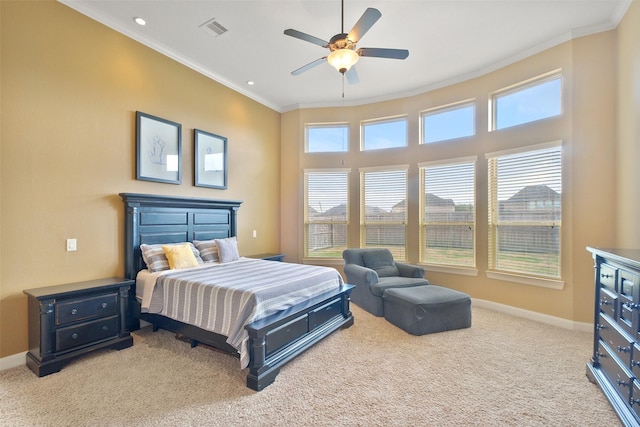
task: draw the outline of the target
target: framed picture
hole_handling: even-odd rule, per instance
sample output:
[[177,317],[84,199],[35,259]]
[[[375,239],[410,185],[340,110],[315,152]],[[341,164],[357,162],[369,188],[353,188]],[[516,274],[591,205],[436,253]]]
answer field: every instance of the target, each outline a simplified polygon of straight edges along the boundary
[[194,167],[195,179],[195,185],[197,186],[221,189],[227,189],[227,182],[228,174],[227,167],[228,163],[227,154],[227,138],[200,130],[194,129],[194,135],[195,147],[194,151],[195,155],[195,163]]
[[137,111],[136,118],[137,179],[176,184],[181,184],[182,144],[182,133],[181,124]]

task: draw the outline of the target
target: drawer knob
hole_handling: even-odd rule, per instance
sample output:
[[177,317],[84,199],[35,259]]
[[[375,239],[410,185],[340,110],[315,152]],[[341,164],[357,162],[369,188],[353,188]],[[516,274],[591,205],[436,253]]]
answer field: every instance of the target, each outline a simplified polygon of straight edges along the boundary
[[73,333],[71,336],[71,338],[75,340],[76,339],[78,338],[78,334],[77,333]]
[[609,301],[605,299],[606,300],[600,300],[600,304],[603,305],[611,305],[614,303],[611,301]]
[[101,306],[103,309],[107,308],[108,304],[105,302],[104,301],[101,305]]
[[596,328],[597,330],[601,330],[606,328],[606,326],[602,324],[596,324]]
[[640,361],[631,360],[630,366],[633,368],[635,366],[640,366]]
[[71,314],[73,315],[77,314],[78,310],[76,308],[72,308],[74,309],[71,309]]
[[631,350],[631,348],[629,347],[617,346],[618,353],[619,352],[630,352]]
[[623,302],[623,306],[633,310],[636,309],[640,308],[640,304],[635,303],[631,303],[625,302],[624,304]]
[[109,329],[107,325],[103,325],[105,326],[102,326],[102,330],[105,331],[107,331]]
[[613,278],[613,275],[603,273],[602,275],[601,273],[601,277],[604,278]]
[[627,382],[623,381],[619,379],[617,379],[616,382],[618,386],[621,386],[626,387],[630,384]]

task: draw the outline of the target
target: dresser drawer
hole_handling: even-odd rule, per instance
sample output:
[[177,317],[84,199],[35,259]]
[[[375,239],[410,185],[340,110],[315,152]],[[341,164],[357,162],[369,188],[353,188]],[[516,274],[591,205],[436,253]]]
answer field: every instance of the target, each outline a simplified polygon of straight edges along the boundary
[[605,342],[616,356],[617,356],[624,365],[630,367],[633,347],[633,342],[627,337],[625,333],[621,332],[609,318],[601,313],[599,316],[599,321],[600,329],[599,333],[601,340]]
[[117,304],[117,292],[107,294],[61,302],[55,305],[55,321],[56,325],[62,325],[85,320],[117,314],[118,307]]
[[56,331],[56,351],[61,351],[92,343],[118,335],[118,328],[119,316],[114,316],[106,318],[96,320],[70,327],[61,328]]
[[600,298],[599,303],[600,311],[607,314],[612,318],[615,319],[617,318],[617,314],[618,296],[604,288],[600,289]]
[[631,390],[633,378],[630,372],[618,362],[617,357],[613,356],[607,345],[600,340],[598,344],[598,359],[602,370],[613,386],[617,391],[623,400],[628,403],[631,397]]
[[633,383],[631,400],[629,402],[632,409],[636,416],[640,417],[640,383],[636,380],[634,380]]
[[609,289],[613,292],[617,292],[616,286],[617,282],[617,276],[616,278],[617,269],[603,262],[600,266],[600,274],[598,280],[601,286]]

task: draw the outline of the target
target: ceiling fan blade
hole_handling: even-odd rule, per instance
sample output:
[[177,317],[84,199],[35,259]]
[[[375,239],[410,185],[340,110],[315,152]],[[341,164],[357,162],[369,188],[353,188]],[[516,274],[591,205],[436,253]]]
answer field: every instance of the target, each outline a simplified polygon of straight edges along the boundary
[[349,84],[354,85],[352,84],[357,84],[359,81],[359,77],[356,70],[355,66],[352,66],[345,74],[345,76]]
[[326,41],[316,37],[299,31],[294,29],[288,29],[284,31],[284,34],[296,38],[327,48],[330,44]]
[[322,57],[307,64],[291,72],[292,75],[296,76],[310,69],[315,67],[320,64],[324,62],[326,62],[327,57]]
[[362,37],[377,21],[381,16],[381,12],[374,8],[367,8],[356,24],[354,26],[348,35],[348,39],[355,43],[359,41]]
[[405,59],[409,56],[409,51],[405,49],[398,49],[376,48],[361,48],[356,51],[362,57],[374,57],[394,59]]

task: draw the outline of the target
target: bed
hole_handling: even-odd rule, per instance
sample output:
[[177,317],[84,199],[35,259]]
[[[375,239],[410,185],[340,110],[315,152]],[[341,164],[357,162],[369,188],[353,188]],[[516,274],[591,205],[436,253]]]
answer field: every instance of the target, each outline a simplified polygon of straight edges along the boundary
[[[275,311],[264,311],[265,315],[252,318],[231,336],[216,332],[200,323],[163,314],[143,307],[142,301],[135,297],[136,292],[130,292],[129,307],[132,331],[138,329],[140,320],[150,322],[155,330],[162,328],[173,332],[190,341],[192,346],[203,344],[239,357],[241,367],[248,367],[247,386],[258,392],[273,382],[282,367],[298,355],[338,329],[351,326],[354,321],[349,305],[352,285],[341,283],[337,286],[319,290],[310,297],[295,300]],[[125,276],[135,280],[141,270],[146,270],[146,265],[142,257],[141,245],[167,244],[229,238],[237,235],[237,212],[242,202],[238,201],[125,193],[120,193],[125,209],[125,236],[124,240]],[[311,266],[242,258],[229,264],[227,268],[264,271],[285,267],[292,269],[282,281],[291,282],[297,280],[298,268],[315,268]],[[247,338],[239,349],[237,333]],[[260,283],[268,281],[264,279],[257,279]],[[202,267],[206,269],[219,267]]]

